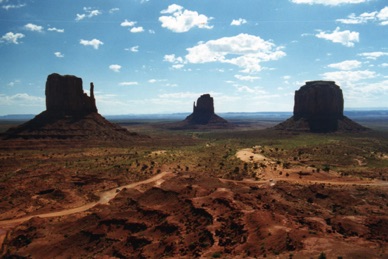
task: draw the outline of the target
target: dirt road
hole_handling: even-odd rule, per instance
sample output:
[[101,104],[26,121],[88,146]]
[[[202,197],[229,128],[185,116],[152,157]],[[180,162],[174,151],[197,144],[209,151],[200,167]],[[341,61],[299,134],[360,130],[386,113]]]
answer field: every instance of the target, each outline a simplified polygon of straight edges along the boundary
[[160,182],[161,179],[168,175],[173,174],[170,172],[163,172],[150,178],[145,180],[133,183],[115,188],[108,191],[103,192],[99,194],[100,199],[96,202],[91,202],[79,207],[53,212],[34,215],[27,216],[20,218],[0,221],[0,249],[8,232],[8,231],[18,225],[34,217],[48,218],[68,215],[81,212],[86,211],[90,209],[99,204],[107,204],[111,200],[116,197],[119,191],[125,188],[127,189],[134,188],[141,185],[150,183],[155,182]]
[[34,217],[48,218],[68,215],[85,211],[99,204],[107,204],[111,200],[116,197],[119,191],[125,188],[129,189],[134,188],[140,185],[155,182],[161,179],[167,175],[172,173],[168,172],[163,172],[150,178],[142,181],[133,183],[115,188],[108,191],[103,192],[99,194],[100,199],[96,202],[91,202],[79,207],[64,210],[60,211],[41,214],[33,215],[28,216],[16,219],[0,221],[0,227],[5,226],[17,224],[28,220]]

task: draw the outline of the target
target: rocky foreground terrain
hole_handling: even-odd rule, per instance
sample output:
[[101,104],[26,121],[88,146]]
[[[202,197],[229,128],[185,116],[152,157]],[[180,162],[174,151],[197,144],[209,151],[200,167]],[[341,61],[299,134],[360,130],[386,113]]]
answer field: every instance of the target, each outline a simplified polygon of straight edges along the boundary
[[[303,149],[277,149],[272,145],[235,149],[220,142],[197,141],[194,146],[169,147],[163,150],[144,146],[135,148],[94,147],[78,149],[70,148],[16,151],[12,156],[6,149],[1,153],[2,171],[13,172],[2,176],[0,191],[2,197],[0,219],[1,252],[4,258],[195,258],[317,258],[322,255],[331,258],[385,258],[387,253],[388,230],[386,165],[387,153],[377,153],[371,159],[369,151],[356,151],[345,161],[337,160],[336,169],[329,169],[320,163],[319,157],[326,156],[325,161],[334,161],[336,154],[327,155],[326,151],[334,148],[330,141]],[[373,147],[374,138],[363,142],[367,149],[384,150],[385,142]],[[313,157],[309,155],[312,150],[320,154]],[[375,168],[376,163],[386,167]],[[182,143],[186,137],[180,136]]]

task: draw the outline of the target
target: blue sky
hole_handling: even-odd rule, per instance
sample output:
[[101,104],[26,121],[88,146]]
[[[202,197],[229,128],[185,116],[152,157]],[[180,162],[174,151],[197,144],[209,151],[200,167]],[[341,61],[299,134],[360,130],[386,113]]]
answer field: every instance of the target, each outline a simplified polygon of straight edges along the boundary
[[90,82],[94,82],[98,109],[102,115],[186,112],[192,111],[192,104],[201,94],[209,93],[214,97],[216,112],[292,111],[294,92],[308,80],[334,80],[343,90],[345,101],[345,109],[362,108],[388,108],[388,5],[386,0],[201,0],[194,1],[126,0],[63,1],[55,0],[0,0],[0,115],[13,114],[37,114],[45,109],[45,82],[48,75],[54,73],[75,75],[83,79],[84,89],[88,90]]

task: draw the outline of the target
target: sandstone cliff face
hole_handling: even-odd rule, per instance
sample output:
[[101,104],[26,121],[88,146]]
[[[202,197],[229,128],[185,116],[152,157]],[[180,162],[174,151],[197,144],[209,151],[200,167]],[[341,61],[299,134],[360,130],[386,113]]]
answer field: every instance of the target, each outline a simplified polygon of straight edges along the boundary
[[307,118],[320,116],[325,117],[341,118],[343,114],[344,101],[342,91],[339,86],[332,81],[312,81],[307,83],[295,92],[294,117],[298,118],[304,117]]
[[46,96],[46,110],[51,113],[68,114],[70,115],[75,114],[86,114],[97,111],[94,95],[94,86],[91,82],[90,94],[90,98],[85,92],[84,94],[82,84],[82,79],[75,76],[67,75],[63,76],[55,73],[48,76],[46,84],[46,88],[45,92]]
[[336,131],[338,128],[338,120],[343,118],[343,113],[344,101],[342,91],[339,86],[332,81],[312,81],[307,83],[295,92],[294,117],[296,121],[303,118],[308,121],[311,131],[321,131],[325,132],[330,131]]
[[227,123],[227,121],[215,114],[214,109],[214,101],[212,97],[208,94],[204,94],[199,97],[197,101],[197,104],[194,103],[193,108],[193,113],[184,120],[190,124],[206,125],[209,124],[218,124]]
[[276,126],[275,129],[292,130],[298,130],[316,132],[334,132],[339,130],[354,131],[365,130],[365,128],[352,121],[343,115],[344,103],[343,93],[339,86],[333,81],[310,81],[295,92],[294,103],[294,110],[293,117],[286,121]]
[[214,114],[214,99],[209,95],[211,94],[204,94],[199,97],[197,101],[197,105],[196,106],[194,102],[193,109],[193,113],[200,114],[200,113],[204,114],[208,114],[210,115]]

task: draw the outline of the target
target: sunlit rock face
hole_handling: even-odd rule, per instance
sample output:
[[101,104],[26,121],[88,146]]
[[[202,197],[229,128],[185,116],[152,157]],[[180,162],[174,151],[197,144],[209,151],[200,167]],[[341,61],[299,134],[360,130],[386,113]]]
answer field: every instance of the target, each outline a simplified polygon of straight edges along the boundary
[[97,111],[94,95],[94,86],[91,82],[90,92],[90,96],[84,93],[82,85],[82,79],[72,75],[61,75],[54,73],[48,76],[46,83],[46,87],[45,91],[46,97],[46,109],[49,113],[70,114],[68,115],[77,114],[86,114]]
[[351,131],[356,131],[365,130],[366,128],[352,121],[343,114],[344,108],[344,100],[342,91],[338,85],[336,85],[334,81],[310,81],[303,85],[299,90],[295,91],[293,117],[275,126],[275,129],[286,130],[320,132]]
[[185,121],[186,121],[190,124],[197,124],[204,125],[214,123],[226,123],[228,122],[224,119],[215,114],[214,109],[214,101],[212,97],[208,94],[203,94],[205,95],[201,95],[198,99],[196,104],[194,101],[193,109],[193,113],[186,118]]

